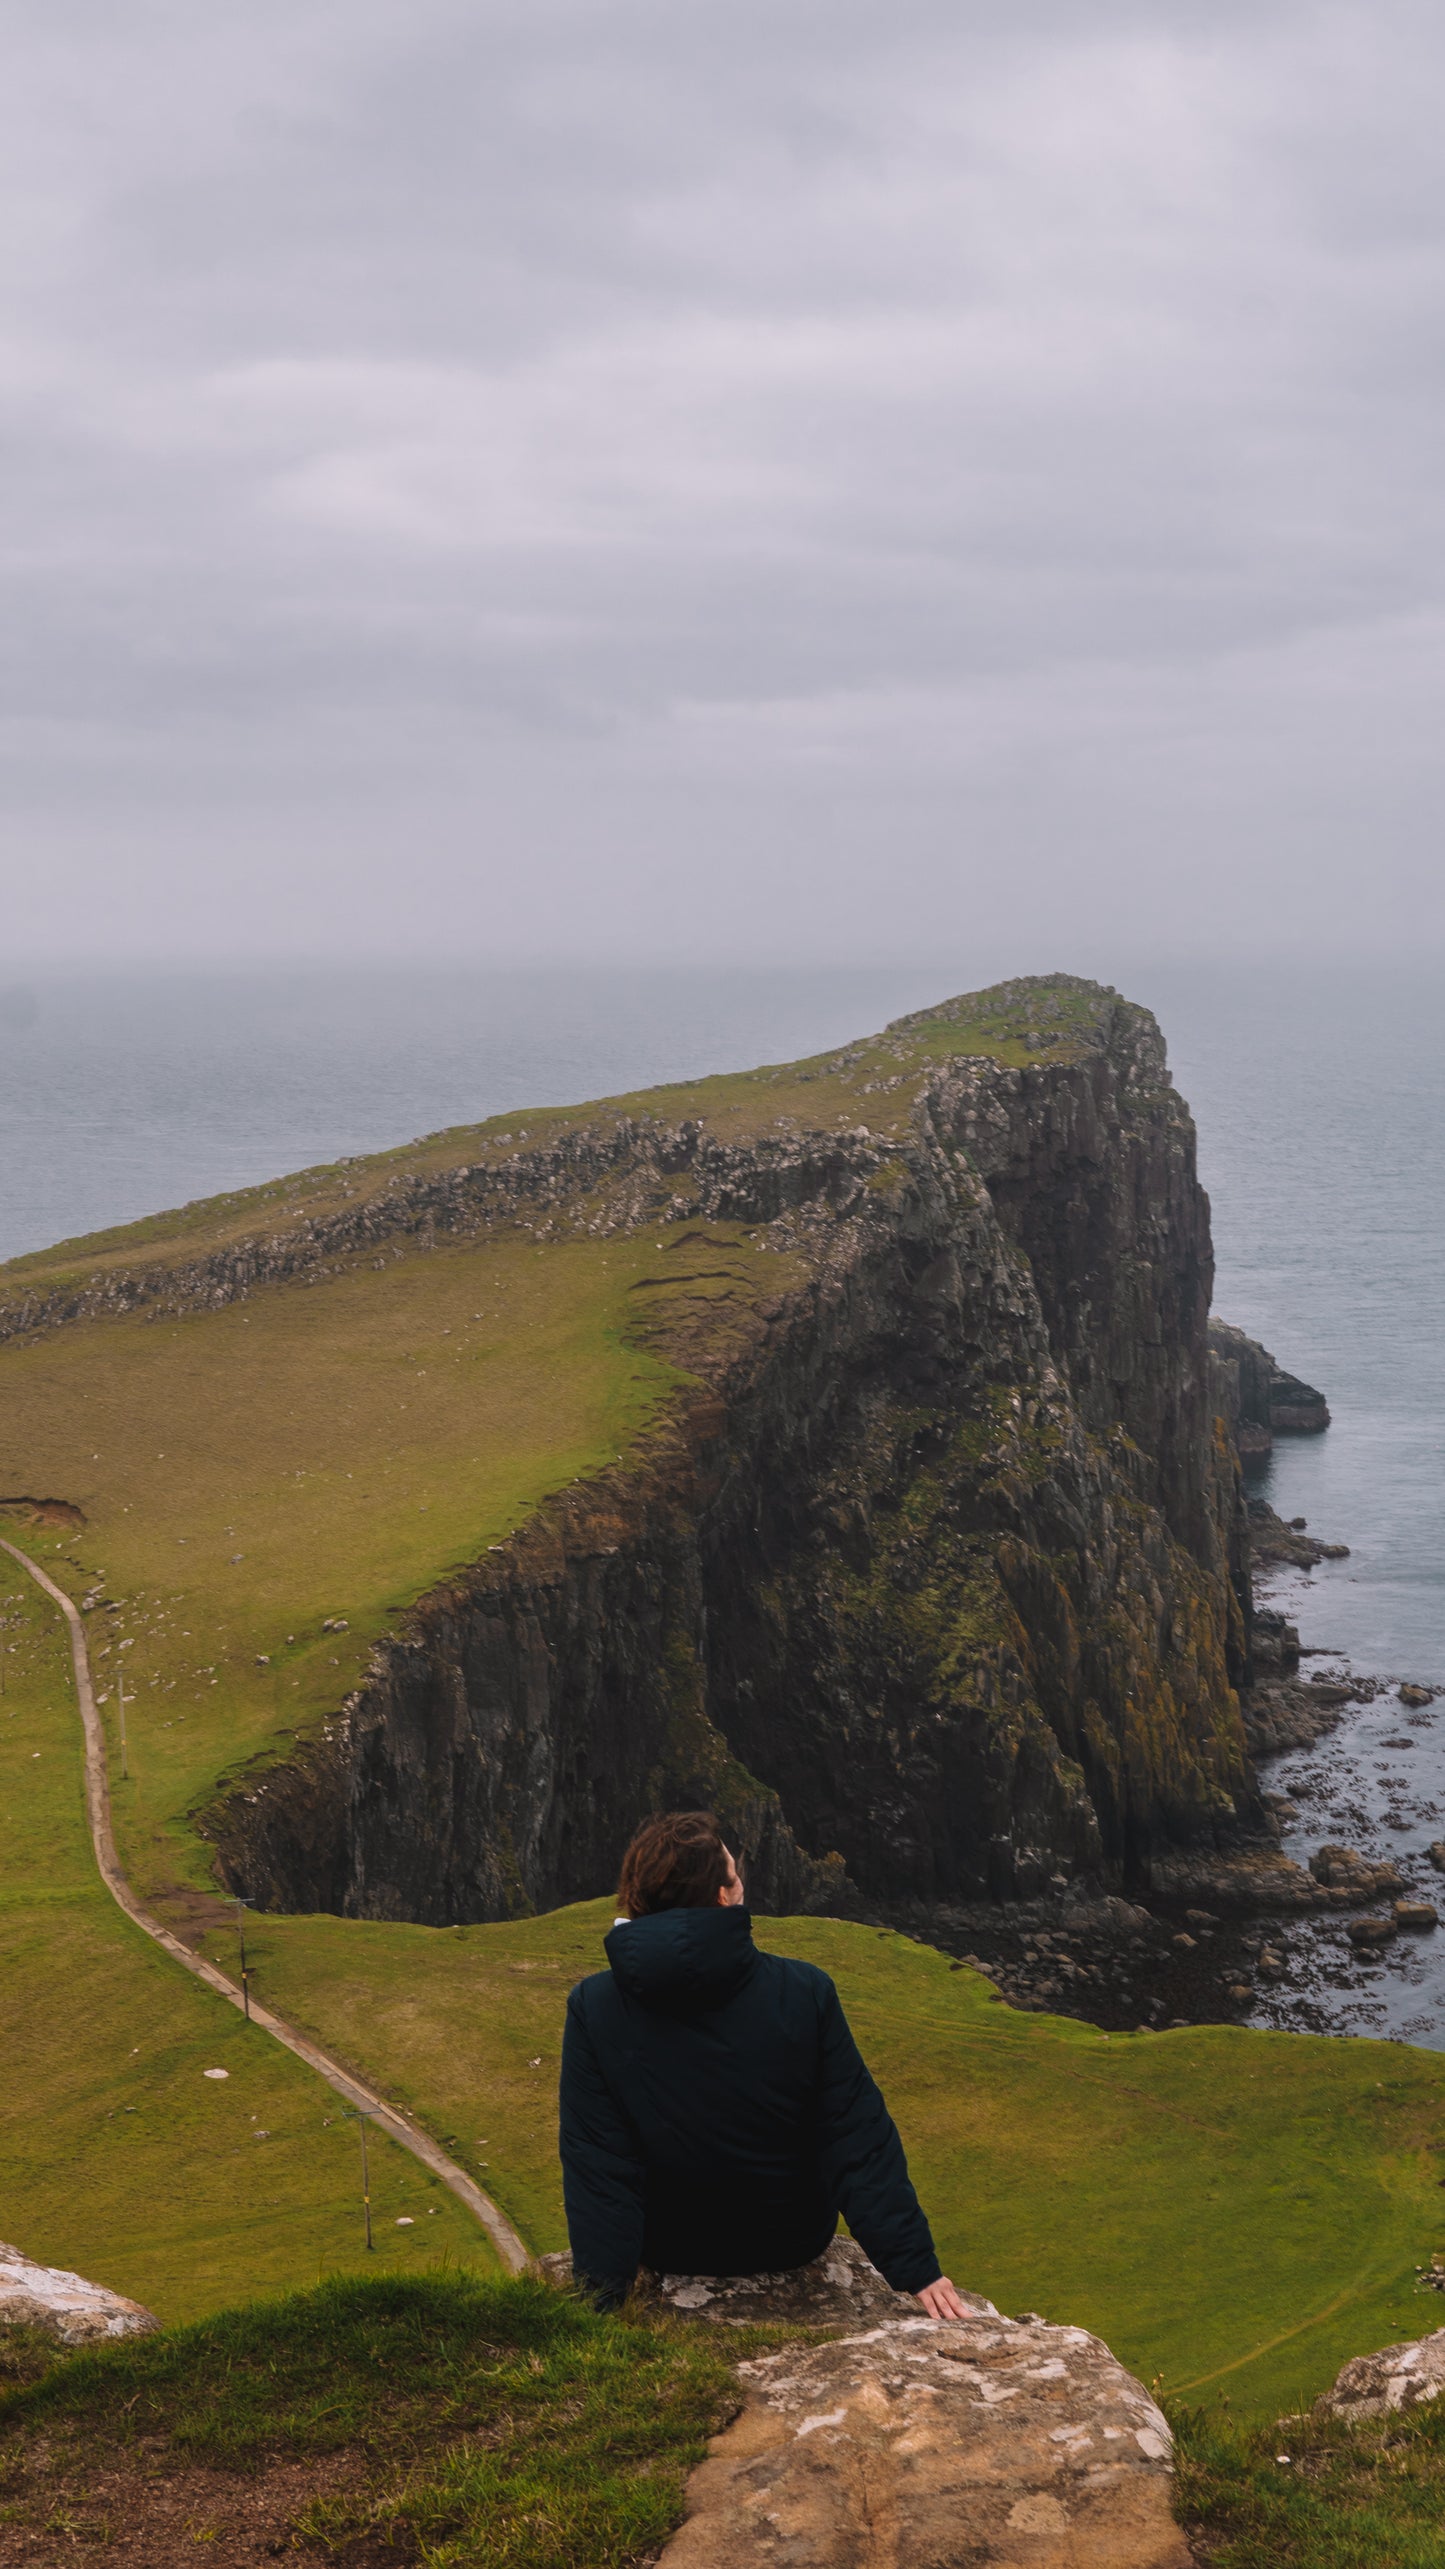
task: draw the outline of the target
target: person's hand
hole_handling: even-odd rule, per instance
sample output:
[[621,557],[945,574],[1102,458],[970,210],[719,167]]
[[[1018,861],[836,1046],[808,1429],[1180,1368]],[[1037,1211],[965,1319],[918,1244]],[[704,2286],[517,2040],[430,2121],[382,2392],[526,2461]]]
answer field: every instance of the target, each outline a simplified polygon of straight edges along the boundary
[[923,2288],[915,2297],[929,2317],[939,2320],[966,2320],[976,2315],[967,2306],[951,2281],[944,2277]]

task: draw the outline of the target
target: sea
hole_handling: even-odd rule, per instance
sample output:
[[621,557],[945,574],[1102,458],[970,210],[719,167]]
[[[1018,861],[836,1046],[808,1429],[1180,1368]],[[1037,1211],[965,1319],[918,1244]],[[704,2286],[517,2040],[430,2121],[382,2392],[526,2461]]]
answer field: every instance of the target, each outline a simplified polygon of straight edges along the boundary
[[[1438,1882],[1426,1850],[1445,1835],[1445,972],[1420,965],[1321,965],[1284,949],[1227,962],[1121,964],[1108,977],[1159,1015],[1177,1084],[1193,1106],[1217,1249],[1216,1308],[1326,1394],[1334,1421],[1324,1436],[1283,1438],[1253,1480],[1280,1513],[1349,1548],[1348,1558],[1277,1579],[1273,1596],[1300,1625],[1310,1667],[1392,1680],[1314,1749],[1279,1760],[1265,1782],[1289,1802],[1284,1844],[1302,1860],[1330,1838],[1391,1858],[1426,1896]],[[815,1052],[988,978],[963,959],[913,968],[520,970],[353,967],[138,974],[0,984],[0,1260],[211,1193],[487,1116]],[[1283,1932],[1289,1972],[1255,2011],[1261,2023],[1379,2034],[1445,2048],[1445,1933],[1399,1938],[1377,1965],[1356,1963],[1337,1920]],[[1443,1690],[1440,1703],[1408,1722],[1392,1686],[1401,1679]]]

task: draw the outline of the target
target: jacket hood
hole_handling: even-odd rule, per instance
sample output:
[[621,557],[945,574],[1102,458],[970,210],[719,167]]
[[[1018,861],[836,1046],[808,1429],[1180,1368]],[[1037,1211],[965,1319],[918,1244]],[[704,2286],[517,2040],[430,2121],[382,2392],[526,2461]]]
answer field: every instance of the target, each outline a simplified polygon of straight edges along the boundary
[[624,1996],[659,2012],[677,2015],[703,2014],[722,2006],[743,1987],[758,1964],[750,1914],[744,1906],[674,1908],[614,1926],[603,1942],[609,1965]]

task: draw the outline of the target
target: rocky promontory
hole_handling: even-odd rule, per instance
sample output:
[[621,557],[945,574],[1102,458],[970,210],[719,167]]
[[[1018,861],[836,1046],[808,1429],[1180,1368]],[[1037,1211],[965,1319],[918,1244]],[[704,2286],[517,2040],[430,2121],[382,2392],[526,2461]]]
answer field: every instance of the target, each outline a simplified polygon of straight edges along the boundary
[[428,1175],[424,1216],[402,1191],[372,1197],[310,1232],[325,1263],[350,1224],[384,1255],[386,1209],[432,1226],[524,1225],[540,1246],[648,1230],[677,1251],[676,1289],[649,1294],[632,1325],[678,1372],[662,1424],[616,1467],[543,1504],[515,1536],[420,1603],[320,1740],[212,1808],[205,1819],[226,1881],[268,1905],[443,1922],[550,1905],[605,1883],[637,1815],[661,1801],[712,1801],[741,1841],[758,1906],[1023,1898],[1083,1876],[1111,1887],[1146,1881],[1152,1858],[1180,1845],[1227,1843],[1262,1826],[1235,1690],[1249,1669],[1248,1537],[1236,1457],[1214,1403],[1206,1330],[1213,1260],[1191,1124],[1149,1013],[1094,985],[1065,978],[1009,984],[900,1022],[864,1045],[746,1082],[695,1082],[685,1118],[589,1108],[554,1124],[545,1150],[481,1153]]

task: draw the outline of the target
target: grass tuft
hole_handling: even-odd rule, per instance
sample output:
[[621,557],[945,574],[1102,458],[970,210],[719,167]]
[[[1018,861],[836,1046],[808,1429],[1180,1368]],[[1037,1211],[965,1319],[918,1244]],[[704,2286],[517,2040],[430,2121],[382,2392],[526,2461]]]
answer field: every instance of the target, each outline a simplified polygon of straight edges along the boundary
[[1306,2416],[1254,2427],[1232,2422],[1218,2411],[1181,2410],[1173,2418],[1177,2444],[1177,2512],[1194,2537],[1199,2558],[1210,2569],[1440,2569],[1445,2560],[1445,2413],[1427,2409],[1361,2425]]

